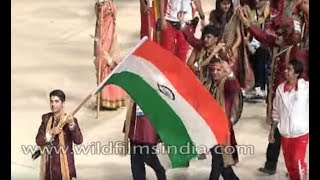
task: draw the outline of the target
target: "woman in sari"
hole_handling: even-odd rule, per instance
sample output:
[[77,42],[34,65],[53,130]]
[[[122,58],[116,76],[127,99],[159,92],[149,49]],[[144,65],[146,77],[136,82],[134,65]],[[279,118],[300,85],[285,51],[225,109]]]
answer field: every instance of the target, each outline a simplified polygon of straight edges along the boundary
[[[97,2],[95,7],[97,19],[95,35],[96,39],[94,43],[94,54],[96,58],[94,62],[97,73],[96,76],[99,83],[106,77],[119,62],[121,60],[118,42],[117,41],[117,35],[115,30],[116,8],[112,0],[104,0]],[[113,85],[106,85],[102,90],[100,94],[100,106],[105,109],[111,110],[115,110],[120,107],[125,106],[125,100],[126,94],[124,90],[117,86]],[[99,65],[100,67],[100,75],[99,72]]]
[[[266,96],[267,73],[267,69],[269,66],[271,61],[271,57],[269,47],[263,44],[257,40],[246,30],[246,36],[244,39],[244,43],[246,44],[246,48],[248,53],[250,63],[253,70],[255,79],[254,80],[254,87],[250,93],[250,98],[257,99],[264,99]],[[269,17],[270,11],[270,2],[267,0],[242,0],[241,5],[245,15],[251,23],[255,26],[259,27],[263,30],[266,30],[266,22]]]
[[254,75],[247,56],[247,51],[245,47],[243,38],[245,36],[243,28],[238,18],[234,13],[234,6],[232,0],[216,0],[216,9],[211,11],[209,20],[210,24],[217,26],[223,30],[223,35],[222,39],[223,43],[225,43],[227,51],[231,51],[233,55],[229,62],[232,69],[240,84],[243,91],[249,91],[254,85]]

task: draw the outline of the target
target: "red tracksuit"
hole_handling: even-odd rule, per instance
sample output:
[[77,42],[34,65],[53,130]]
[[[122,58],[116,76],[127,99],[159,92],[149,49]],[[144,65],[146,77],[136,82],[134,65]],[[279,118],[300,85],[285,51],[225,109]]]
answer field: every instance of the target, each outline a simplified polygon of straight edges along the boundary
[[177,29],[171,25],[169,21],[167,21],[167,27],[166,29],[161,31],[161,43],[160,41],[161,46],[170,51],[175,55],[183,62],[185,63],[187,58],[187,54],[189,50],[189,45],[185,39],[183,33],[178,29]]
[[[306,148],[308,141],[309,137],[309,133],[301,136],[293,138],[287,138],[283,136],[281,137],[281,141],[284,158],[287,169],[291,180],[305,180],[306,178],[307,163],[304,161],[306,153]],[[288,85],[287,82],[284,86],[284,92],[289,92],[290,90]],[[296,86],[297,90],[298,86]]]
[[309,82],[302,79],[299,79],[297,84],[295,90],[291,90],[290,85],[286,82],[281,83],[278,87],[276,93],[273,104],[273,108],[272,115],[273,120],[279,122],[278,126],[281,136],[281,142],[285,163],[291,180],[305,180],[307,172],[307,165],[305,161],[306,149],[309,137],[309,123],[308,125],[309,117],[307,114],[309,110],[309,93]]
[[285,163],[287,169],[290,177],[290,180],[305,180],[306,178],[307,165],[305,161],[304,161],[306,153],[306,148],[308,141],[309,137],[309,134],[308,134],[294,138],[287,138],[282,136],[281,139],[282,150],[283,152]]
[[[171,23],[179,23],[177,22],[170,22],[168,19],[167,22],[167,27],[165,30],[161,30],[161,40],[160,45],[164,48],[168,50],[178,57],[183,63],[186,63],[188,51],[189,51],[189,45],[185,39],[183,33],[178,28],[174,27]],[[167,6],[167,1],[165,4],[166,9],[167,8],[170,6]],[[191,8],[191,3],[190,6]]]

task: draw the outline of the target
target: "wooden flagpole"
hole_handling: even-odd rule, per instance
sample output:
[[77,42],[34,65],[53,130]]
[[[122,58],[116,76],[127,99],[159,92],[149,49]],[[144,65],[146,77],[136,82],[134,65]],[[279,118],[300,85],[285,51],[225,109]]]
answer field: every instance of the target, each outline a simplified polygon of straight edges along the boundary
[[[96,94],[104,85],[107,81],[112,75],[112,73],[110,73],[96,88],[81,102],[79,106],[76,107],[74,111],[70,114],[68,116],[70,116],[74,117],[77,112]],[[126,149],[127,153],[128,151],[128,135],[130,128],[130,124],[129,117],[131,117],[132,110],[133,106],[133,100],[130,99],[130,101],[128,111],[126,116],[127,130],[126,129],[127,135],[125,135],[125,142],[127,142]],[[124,59],[124,60],[119,63],[113,70],[114,71],[119,68],[132,53],[141,46],[144,42],[148,40],[148,38],[147,37],[143,37],[136,46]],[[37,151],[32,154],[32,159],[34,160],[38,158],[41,154],[40,149],[37,150]],[[67,121],[65,121],[59,126],[63,127],[66,125]],[[55,137],[53,135],[49,143],[51,143]],[[65,117],[66,119],[67,117],[67,116]]]
[[[101,74],[102,76],[101,69],[102,69],[101,64],[102,64],[101,60],[102,52],[102,27],[103,13],[103,9],[100,7],[99,23],[97,24],[100,24],[100,30],[99,45],[99,49],[98,53],[99,53],[98,55],[99,59],[98,76],[98,86],[101,82]],[[99,118],[100,108],[101,92],[98,92],[97,95],[97,106],[96,119],[98,119]],[[99,4],[98,4],[99,6],[101,5]]]
[[[73,116],[91,99],[99,90],[99,89],[103,88],[104,85],[107,80],[112,76],[112,71],[93,91],[89,94],[71,114]],[[147,37],[143,37],[136,46],[124,59],[124,60],[119,63],[113,70],[114,71],[121,67],[121,66],[129,56],[141,46],[144,42],[148,40],[148,38]],[[134,103],[132,99],[130,98],[129,108],[131,108],[133,107],[133,103]],[[126,120],[129,115],[128,113],[133,111],[132,110],[132,108],[131,111],[129,111],[127,112]],[[131,118],[131,115],[130,116]]]

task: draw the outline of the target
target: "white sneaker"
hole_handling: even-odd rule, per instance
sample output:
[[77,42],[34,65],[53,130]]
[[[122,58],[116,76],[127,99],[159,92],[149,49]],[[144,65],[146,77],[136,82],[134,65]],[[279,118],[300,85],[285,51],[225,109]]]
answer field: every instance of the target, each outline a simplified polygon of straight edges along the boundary
[[243,96],[244,97],[248,96],[247,95],[245,90],[241,88],[241,89]]
[[256,96],[260,96],[263,97],[264,95],[264,93],[261,89],[261,87],[255,87],[255,94]]

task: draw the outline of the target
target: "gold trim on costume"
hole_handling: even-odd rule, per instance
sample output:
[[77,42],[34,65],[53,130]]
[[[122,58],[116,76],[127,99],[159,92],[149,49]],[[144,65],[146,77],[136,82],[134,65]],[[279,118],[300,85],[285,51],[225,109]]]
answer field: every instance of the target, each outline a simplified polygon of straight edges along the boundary
[[122,100],[101,100],[101,106],[105,108],[110,108],[115,109],[120,107],[124,107],[125,105],[125,99],[120,99]]
[[[63,147],[59,153],[60,159],[60,165],[62,180],[69,180],[70,178],[68,162],[66,148],[64,136],[65,134],[63,130],[58,136],[59,142],[59,146]],[[45,150],[44,152],[45,153],[41,155],[40,168],[40,180],[44,180],[46,176],[46,164],[48,159],[49,161],[51,157],[47,157],[51,155],[48,155]],[[47,123],[46,129],[46,133],[50,131],[53,119],[51,114],[50,117]],[[58,126],[62,127],[61,126],[66,119],[65,120],[65,115],[62,111],[58,125]],[[46,148],[46,146],[42,146],[41,149]],[[50,171],[52,170],[50,169],[49,169]]]

